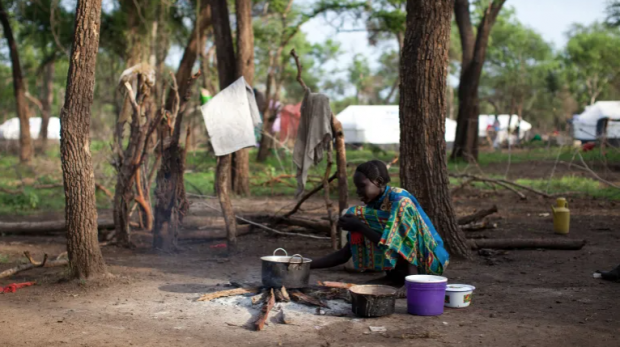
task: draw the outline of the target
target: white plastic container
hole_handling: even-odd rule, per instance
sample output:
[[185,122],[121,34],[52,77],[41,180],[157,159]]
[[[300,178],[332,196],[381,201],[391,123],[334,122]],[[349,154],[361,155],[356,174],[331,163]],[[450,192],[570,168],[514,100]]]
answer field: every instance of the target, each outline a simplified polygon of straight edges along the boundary
[[476,287],[470,285],[464,284],[448,284],[446,289],[444,306],[452,308],[462,308],[467,307],[471,304],[472,294]]

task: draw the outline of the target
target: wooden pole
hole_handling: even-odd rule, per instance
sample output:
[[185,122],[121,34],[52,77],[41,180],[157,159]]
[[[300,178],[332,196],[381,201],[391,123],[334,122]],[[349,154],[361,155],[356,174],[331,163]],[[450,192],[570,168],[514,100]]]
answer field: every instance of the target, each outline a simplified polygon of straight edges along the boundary
[[341,214],[348,206],[348,185],[346,165],[346,154],[344,134],[341,122],[332,114],[332,123],[333,137],[335,138],[337,171],[339,194],[339,213]]
[[225,220],[227,232],[227,236],[228,252],[234,252],[237,245],[237,227],[232,204],[229,194],[231,165],[231,159],[230,155],[222,156],[217,158],[216,181],[217,194]]

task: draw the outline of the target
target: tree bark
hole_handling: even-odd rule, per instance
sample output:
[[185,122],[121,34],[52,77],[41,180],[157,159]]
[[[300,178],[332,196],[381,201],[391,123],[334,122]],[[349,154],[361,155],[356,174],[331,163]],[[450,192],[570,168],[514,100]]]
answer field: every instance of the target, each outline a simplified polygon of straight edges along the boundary
[[[200,0],[200,11],[197,15],[199,19],[195,25],[184,51],[179,67],[175,76],[178,83],[178,93],[180,97],[184,97],[187,93],[187,89],[189,85],[185,82],[189,80],[192,76],[192,70],[199,55],[204,49],[205,42],[207,41],[203,39],[207,30],[212,24],[211,11],[211,7],[209,4],[210,0]],[[172,110],[172,104],[175,97],[175,91],[170,88],[166,101],[166,110]]]
[[67,248],[72,276],[79,279],[90,278],[106,274],[106,268],[97,239],[97,213],[95,195],[95,182],[89,140],[90,121],[95,82],[96,60],[98,51],[101,10],[101,0],[78,0],[77,5],[73,42],[67,81],[65,102],[61,112],[61,157],[66,204],[65,213],[67,232]]
[[[253,85],[255,67],[254,60],[254,37],[252,23],[252,0],[236,0],[237,28],[237,77],[243,76],[249,85]],[[232,185],[234,193],[243,196],[250,196],[249,171],[249,149],[242,149],[233,154]]]
[[346,150],[343,130],[341,122],[332,114],[332,123],[333,135],[335,139],[336,149],[337,174],[338,178],[339,196],[339,215],[346,209],[348,208],[348,182],[346,165]]
[[464,233],[458,227],[448,188],[449,182],[446,163],[445,124],[446,103],[445,98],[452,4],[452,0],[408,0],[407,5],[407,27],[401,62],[400,129],[400,176],[403,187],[415,194],[434,225],[443,238],[451,255],[466,258],[470,254]]
[[12,30],[7,12],[5,10],[1,0],[0,2],[0,21],[3,27],[4,35],[6,37],[10,53],[11,63],[12,67],[14,95],[16,100],[16,112],[20,122],[20,162],[27,162],[31,160],[33,154],[32,141],[30,133],[29,118],[29,109],[26,98],[26,88],[22,73],[18,49]]
[[53,83],[55,67],[55,61],[51,59],[44,67],[44,77],[40,100],[42,105],[41,120],[41,124],[39,138],[41,145],[41,151],[45,152],[47,146],[48,128],[49,120],[51,116],[51,111],[53,100]]
[[478,153],[478,124],[479,110],[478,87],[487,50],[490,32],[503,5],[506,0],[493,0],[485,11],[477,30],[477,36],[474,36],[469,7],[469,0],[455,0],[454,13],[461,37],[462,53],[462,61],[460,81],[458,90],[459,102],[457,121],[457,129],[451,159],[464,159],[468,161],[477,161]]
[[[216,55],[220,90],[222,90],[234,82],[237,75],[236,70],[236,63],[232,37],[229,20],[228,9],[226,0],[211,0],[213,24],[216,48]],[[216,170],[216,190],[221,206],[227,228],[228,238],[228,248],[229,252],[234,252],[237,244],[237,227],[231,200],[229,195],[231,168],[231,155],[226,155],[218,158]]]

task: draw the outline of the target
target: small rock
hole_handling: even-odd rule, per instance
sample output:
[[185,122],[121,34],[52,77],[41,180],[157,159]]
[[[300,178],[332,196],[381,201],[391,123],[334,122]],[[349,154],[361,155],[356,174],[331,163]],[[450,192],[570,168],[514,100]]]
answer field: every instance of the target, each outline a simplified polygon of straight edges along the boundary
[[491,318],[496,318],[496,314],[492,313],[488,316]]

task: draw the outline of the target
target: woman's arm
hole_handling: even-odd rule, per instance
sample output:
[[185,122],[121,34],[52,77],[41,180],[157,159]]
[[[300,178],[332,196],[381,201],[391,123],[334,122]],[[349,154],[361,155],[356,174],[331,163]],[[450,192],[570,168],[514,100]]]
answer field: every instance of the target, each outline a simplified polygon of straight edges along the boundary
[[345,215],[340,218],[338,223],[341,228],[347,231],[354,232],[358,232],[362,233],[365,238],[369,239],[372,243],[378,244],[382,237],[382,233],[376,231],[371,228],[354,215]]
[[350,248],[348,242],[343,248],[335,252],[317,260],[313,260],[310,265],[310,269],[319,269],[332,267],[340,265],[346,263],[351,257],[351,253]]

